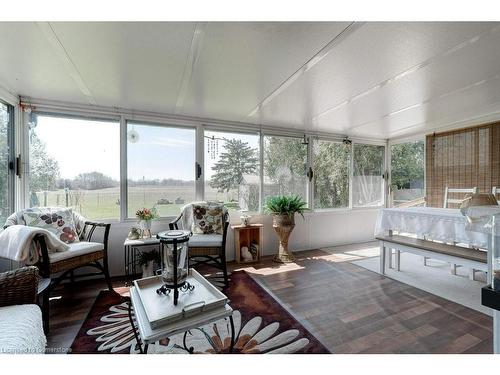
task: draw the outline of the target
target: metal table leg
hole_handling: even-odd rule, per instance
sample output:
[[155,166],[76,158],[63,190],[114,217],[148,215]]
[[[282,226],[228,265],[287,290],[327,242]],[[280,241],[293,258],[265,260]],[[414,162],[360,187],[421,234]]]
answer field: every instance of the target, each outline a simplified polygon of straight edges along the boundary
[[234,348],[235,340],[235,331],[233,317],[234,316],[230,315],[229,318],[231,329],[231,340],[230,345],[229,354],[232,354]]
[[140,338],[136,329],[132,315],[132,305],[131,301],[129,301],[128,312],[129,319],[131,326],[136,342],[136,343],[139,348],[140,355],[141,354],[147,354],[148,348],[149,345],[147,344],[144,345],[144,350],[142,347]]
[[[232,354],[234,348],[235,342],[235,334],[234,321],[232,315],[228,316],[229,321],[231,330],[231,338],[229,350],[228,354]],[[190,354],[194,354],[194,347],[190,346],[191,347],[188,347],[187,342],[187,335],[191,333],[190,329],[184,333],[183,338],[183,349]]]

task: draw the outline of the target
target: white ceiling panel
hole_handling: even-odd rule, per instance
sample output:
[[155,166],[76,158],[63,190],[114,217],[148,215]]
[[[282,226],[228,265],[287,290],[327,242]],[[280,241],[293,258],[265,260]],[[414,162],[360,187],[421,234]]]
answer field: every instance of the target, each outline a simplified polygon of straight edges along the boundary
[[[311,128],[311,119],[366,91],[456,46],[465,41],[490,29],[494,25],[486,23],[366,23],[337,46],[319,63],[294,82],[280,95],[265,106],[257,116],[265,123],[275,123],[280,122],[298,124],[308,123]],[[307,101],[302,98],[308,96]]]
[[391,81],[364,95],[349,102],[336,107],[317,118],[318,128],[327,129],[332,126],[339,132],[348,133],[350,128],[356,127],[410,107],[436,100],[441,96],[465,89],[469,86],[496,77],[500,72],[500,27],[495,27],[465,45],[446,54],[439,56],[420,68],[397,79]]
[[85,96],[81,92],[69,73],[67,65],[55,56],[53,47],[37,24],[33,23],[5,22],[0,22],[0,85],[14,94],[70,101],[88,104]]
[[285,23],[208,23],[204,28],[199,54],[190,84],[188,94],[180,113],[199,116],[209,113],[218,118],[230,120],[247,120],[246,115],[262,100],[348,26],[349,22],[313,23],[307,22]]
[[370,134],[377,135],[382,138],[387,138],[411,132],[422,131],[431,132],[448,124],[466,119],[472,119],[486,115],[494,111],[500,112],[500,74],[495,77],[487,81],[477,83],[461,90],[437,98],[424,104],[408,108],[399,112],[386,116],[382,119],[350,129],[353,135]]
[[172,113],[175,107],[184,69],[195,27],[195,23],[113,22],[51,23],[52,28],[77,67],[89,89],[100,105],[111,106]]
[[439,22],[429,23],[357,23],[342,22],[316,23],[158,22],[1,23],[0,27],[0,86],[17,95],[82,104],[93,104],[138,110],[285,127],[302,131],[317,131],[380,139],[400,137],[417,132],[430,132],[458,121],[479,118],[500,119],[500,23]]

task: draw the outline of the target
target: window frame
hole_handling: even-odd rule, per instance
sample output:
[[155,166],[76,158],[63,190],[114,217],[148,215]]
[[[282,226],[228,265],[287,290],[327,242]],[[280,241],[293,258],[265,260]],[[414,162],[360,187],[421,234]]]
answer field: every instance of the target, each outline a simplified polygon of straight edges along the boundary
[[387,169],[388,177],[386,181],[386,207],[389,207],[390,203],[389,196],[391,192],[392,180],[392,155],[391,151],[393,145],[401,144],[404,143],[423,142],[424,146],[424,152],[423,156],[424,164],[424,182],[423,180],[424,188],[424,201],[426,201],[427,189],[426,180],[427,169],[425,164],[427,151],[426,142],[426,137],[423,133],[419,135],[417,135],[396,139],[388,140],[386,148],[386,157]]
[[[383,208],[387,206],[387,202],[388,183],[388,175],[389,177],[388,166],[391,163],[387,159],[389,154],[388,149],[387,141],[382,144],[377,142],[371,141],[359,141],[351,143],[351,169],[350,173],[351,177],[350,188],[350,210],[374,210]],[[382,188],[381,186],[382,194],[382,201],[380,205],[374,206],[354,206],[353,203],[352,191],[354,174],[354,149],[355,145],[383,146],[384,148],[383,164],[382,169]]]
[[307,204],[306,206],[310,211],[314,210],[313,205],[314,204],[312,182],[307,176],[307,172],[312,166],[312,160],[311,155],[312,151],[311,140],[311,136],[307,133],[302,133],[303,135],[293,132],[288,133],[286,132],[272,131],[266,130],[268,131],[261,131],[261,176],[260,180],[261,190],[261,201],[259,214],[263,214],[263,205],[265,204],[264,189],[264,144],[265,146],[264,137],[270,137],[293,138],[301,139],[305,136],[308,143],[307,145],[306,158],[305,169],[306,167],[306,186],[305,199]]
[[[195,176],[194,186],[195,200],[199,195],[199,179],[203,182],[204,174],[204,168],[198,159],[203,158],[203,152],[199,153],[199,136],[200,128],[196,126],[183,125],[174,123],[149,120],[144,121],[139,118],[122,116],[122,128],[120,134],[120,149],[124,156],[121,160],[121,169],[120,184],[124,185],[123,190],[123,194],[120,198],[120,221],[125,222],[137,221],[136,218],[128,216],[128,151],[127,132],[129,123],[135,123],[136,125],[151,126],[162,128],[189,129],[194,130],[195,134],[195,165],[193,165]],[[196,162],[202,166],[202,172],[199,178],[196,178]],[[162,216],[158,219],[169,219],[176,216]]]
[[[314,140],[321,140],[342,143],[344,138],[334,134],[318,134],[314,132],[304,132],[293,130],[274,129],[255,125],[241,123],[227,124],[223,122],[211,121],[195,118],[173,117],[166,115],[144,112],[137,114],[133,112],[116,108],[78,106],[74,108],[50,103],[46,105],[40,105],[40,110],[32,106],[36,114],[47,116],[104,121],[115,121],[120,123],[120,212],[119,219],[108,220],[112,222],[131,222],[136,220],[128,216],[127,126],[129,122],[145,125],[172,128],[195,129],[195,162],[201,166],[201,176],[195,180],[195,200],[201,200],[205,198],[204,184],[205,186],[204,139],[205,131],[213,131],[259,135],[260,183],[259,211],[254,214],[263,215],[264,195],[264,137],[271,136],[303,139],[304,135],[309,142],[307,146],[306,171],[313,167],[314,159],[313,144]],[[352,138],[351,143],[349,173],[349,206],[336,208],[314,208],[314,178],[310,181],[306,176],[306,201],[311,213],[337,213],[364,210],[376,210],[387,205],[387,198],[389,182],[385,177],[383,180],[383,192],[382,197],[383,203],[379,206],[369,206],[353,207],[352,196],[354,152],[354,145],[359,144],[384,146],[384,175],[390,177],[390,145],[397,141],[375,140]],[[20,145],[22,159],[28,161],[23,163],[23,172],[20,179],[20,184],[15,184],[16,189],[12,192],[18,199],[14,208],[18,209],[29,206],[29,162],[28,115],[19,106],[15,108],[21,119],[19,123],[22,139]],[[159,220],[169,220],[176,216],[163,216]],[[408,139],[400,139],[397,143],[406,142]],[[421,140],[422,136],[412,138]]]
[[263,138],[262,136],[262,132],[258,130],[251,130],[239,128],[210,126],[203,125],[200,130],[201,130],[201,147],[202,163],[200,163],[202,172],[200,179],[203,186],[203,194],[201,200],[206,199],[205,190],[206,183],[205,178],[205,157],[206,153],[205,146],[205,132],[215,132],[235,134],[250,135],[258,137],[259,153],[258,157],[259,161],[259,170],[257,174],[259,177],[259,211],[249,211],[248,214],[262,214],[263,195],[262,197],[263,191],[263,170],[262,163],[263,159],[262,142]]
[[[120,179],[119,183],[120,183],[119,195],[120,199],[119,214],[117,218],[103,219],[87,218],[90,220],[100,221],[104,220],[112,223],[124,221],[122,217],[123,208],[122,181],[122,166],[123,162],[122,155],[122,141],[121,137],[122,127],[122,116],[101,114],[75,112],[71,111],[59,110],[55,111],[42,109],[43,110],[38,110],[34,107],[32,111],[35,115],[40,116],[71,119],[78,120],[109,122],[116,122],[119,127],[120,145],[119,144]],[[29,113],[23,112],[23,154],[20,160],[24,160],[23,165],[24,170],[22,174],[21,181],[23,188],[22,195],[23,208],[30,207],[29,200],[29,194],[30,190],[29,186],[30,172],[30,160],[29,121]]]
[[7,175],[7,206],[9,211],[13,212],[15,208],[15,202],[16,194],[15,190],[16,162],[15,151],[16,131],[15,126],[16,116],[15,107],[7,101],[0,99],[0,103],[6,106],[7,113],[8,117],[7,132],[7,139],[6,139],[8,148]]
[[[314,188],[315,181],[314,177],[310,182],[310,188],[311,192],[310,197],[311,207],[314,212],[340,212],[350,210],[352,207],[352,164],[353,154],[352,152],[353,148],[351,143],[349,153],[348,178],[348,206],[342,207],[316,208],[315,203],[315,195],[314,193],[315,187]],[[330,142],[340,144],[344,144],[343,140],[337,138],[319,137],[309,137],[309,146],[310,150],[309,157],[309,162],[310,166],[313,170],[314,176],[317,173],[314,169],[314,162],[315,158],[314,149],[314,142],[317,141]]]

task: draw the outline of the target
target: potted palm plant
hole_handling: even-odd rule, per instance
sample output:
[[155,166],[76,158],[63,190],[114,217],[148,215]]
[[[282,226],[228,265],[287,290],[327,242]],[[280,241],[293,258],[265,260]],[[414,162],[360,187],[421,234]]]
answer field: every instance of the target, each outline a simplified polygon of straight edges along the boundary
[[276,262],[283,263],[293,262],[295,260],[293,255],[288,248],[288,239],[295,225],[295,213],[299,213],[303,218],[303,214],[307,209],[306,207],[307,203],[300,197],[296,195],[294,196],[275,196],[267,199],[264,206],[265,211],[273,216],[273,227],[279,238],[280,244],[278,254],[272,259]]
[[158,251],[156,250],[151,250],[153,251],[146,252],[142,252],[139,257],[139,261],[138,262],[142,269],[142,278],[144,278],[149,277],[154,275],[154,267],[155,263],[158,264],[160,263],[160,256]]

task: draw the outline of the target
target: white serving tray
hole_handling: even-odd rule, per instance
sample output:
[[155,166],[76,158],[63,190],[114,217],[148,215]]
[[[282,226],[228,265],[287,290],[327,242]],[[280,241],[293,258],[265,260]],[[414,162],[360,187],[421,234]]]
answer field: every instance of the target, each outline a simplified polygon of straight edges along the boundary
[[193,291],[179,292],[178,304],[175,306],[173,302],[173,289],[169,295],[157,294],[156,290],[161,287],[163,283],[160,276],[156,276],[135,280],[134,284],[150,325],[153,330],[163,325],[178,321],[184,318],[192,317],[196,315],[207,311],[225,306],[228,300],[226,296],[210,283],[194,269],[190,269],[187,281],[195,287]]

